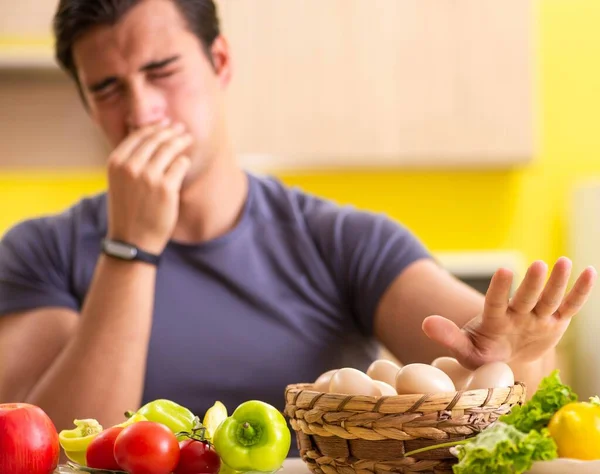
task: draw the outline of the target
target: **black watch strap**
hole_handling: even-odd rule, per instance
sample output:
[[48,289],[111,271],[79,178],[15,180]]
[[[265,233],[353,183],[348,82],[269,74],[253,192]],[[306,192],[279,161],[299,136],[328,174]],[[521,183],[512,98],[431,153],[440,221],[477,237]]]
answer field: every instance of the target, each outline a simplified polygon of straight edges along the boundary
[[144,251],[133,245],[122,241],[105,238],[102,242],[102,251],[108,255],[126,261],[140,261],[155,265],[158,265],[160,259],[160,255],[157,255]]

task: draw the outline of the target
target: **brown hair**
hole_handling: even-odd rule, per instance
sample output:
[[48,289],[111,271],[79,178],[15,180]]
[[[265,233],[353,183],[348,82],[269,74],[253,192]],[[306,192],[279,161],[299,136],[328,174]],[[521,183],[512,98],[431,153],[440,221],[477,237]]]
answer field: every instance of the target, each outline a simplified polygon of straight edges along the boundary
[[[73,57],[73,45],[79,37],[94,27],[102,25],[114,25],[134,6],[143,0],[60,0],[53,22],[54,35],[56,40],[55,47],[55,56],[60,66],[68,72],[79,85],[76,68]],[[198,37],[206,54],[211,62],[210,48],[214,41],[220,34],[220,28],[216,5],[213,0],[172,0],[177,6],[187,23],[188,28]]]

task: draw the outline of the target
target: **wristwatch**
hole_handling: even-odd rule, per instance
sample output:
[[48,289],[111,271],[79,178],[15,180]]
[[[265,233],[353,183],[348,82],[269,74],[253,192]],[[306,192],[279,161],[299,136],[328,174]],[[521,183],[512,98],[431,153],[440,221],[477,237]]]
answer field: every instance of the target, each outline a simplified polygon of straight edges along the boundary
[[122,241],[105,238],[102,241],[102,251],[108,255],[126,261],[140,261],[155,265],[158,265],[160,259],[160,255],[157,255],[144,251],[133,245]]

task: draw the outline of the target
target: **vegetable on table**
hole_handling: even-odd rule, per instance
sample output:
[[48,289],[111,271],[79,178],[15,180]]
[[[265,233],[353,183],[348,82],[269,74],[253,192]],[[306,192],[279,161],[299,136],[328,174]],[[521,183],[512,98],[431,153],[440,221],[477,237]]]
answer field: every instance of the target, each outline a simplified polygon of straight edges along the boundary
[[[190,432],[196,423],[197,417],[187,408],[180,405],[173,401],[164,399],[159,399],[150,402],[141,407],[135,414],[144,416],[148,421],[160,423],[166,426],[175,434],[181,432]],[[133,416],[133,412],[128,412],[126,416]],[[178,436],[179,441],[185,438]]]
[[558,410],[569,403],[577,401],[577,396],[570,387],[562,383],[558,371],[555,371],[541,381],[538,389],[529,401],[522,406],[515,406],[510,413],[500,418],[501,421],[514,426],[519,430],[523,432],[528,432],[532,430],[539,431],[548,425],[551,419]]
[[[174,470],[174,474],[218,474],[222,466],[221,459],[210,442],[208,428],[196,418],[195,424],[191,431],[176,433],[176,437],[184,439],[179,442],[180,452],[179,462]],[[214,427],[221,423],[220,419],[226,419],[226,407],[221,402],[217,402],[206,412],[204,421],[210,423]]]
[[[68,459],[81,466],[87,466],[86,453],[89,446],[96,437],[104,430],[101,424],[96,419],[86,419],[78,420],[74,420],[75,428],[68,430],[62,430],[59,434],[59,442],[65,453]],[[124,428],[132,424],[146,419],[142,414],[132,414],[126,421],[114,426]]]
[[600,459],[600,405],[592,402],[573,402],[562,407],[556,412],[550,421],[548,428],[551,435],[557,444],[559,457],[563,457],[582,460],[595,460]]
[[208,442],[190,438],[179,443],[180,449],[180,457],[179,462],[173,474],[218,474],[220,471],[221,463],[220,458],[212,446]]
[[243,403],[234,411],[232,415],[220,424],[213,437],[214,446],[223,463],[231,469],[238,471],[249,471],[272,472],[280,468],[288,454],[291,444],[291,434],[284,417],[275,407],[260,401],[252,400]]
[[160,423],[149,421],[142,421],[126,427],[117,437],[114,446],[114,456],[121,469],[131,474],[171,474],[179,462],[180,452],[179,444],[174,434],[168,427]]
[[509,474],[522,473],[531,469],[533,462],[553,459],[557,457],[556,445],[546,429],[541,432],[531,431],[527,434],[520,431],[513,426],[502,423],[499,423],[484,431],[474,438],[472,442],[466,443],[458,450],[459,463],[454,468],[454,474],[487,474],[492,472],[498,474]]
[[206,429],[205,437],[210,441],[214,435],[217,429],[220,425],[228,416],[227,409],[223,403],[217,400],[207,411],[202,422],[202,423]]
[[85,419],[79,420],[74,420],[75,428],[68,430],[62,430],[59,434],[59,442],[65,453],[68,459],[80,465],[86,466],[86,452],[89,445],[97,435],[103,431],[102,425],[95,419]]
[[120,471],[121,469],[114,456],[114,446],[117,438],[124,428],[123,427],[115,426],[103,431],[96,436],[89,445],[86,451],[86,463],[88,467],[99,469]]
[[[593,399],[588,403],[582,404],[570,387],[562,383],[557,370],[544,378],[536,392],[529,401],[522,406],[513,407],[512,413],[503,416],[495,423],[474,437],[465,440],[435,445],[406,453],[405,456],[443,447],[453,447],[460,462],[453,466],[453,474],[480,474],[492,472],[499,474],[521,474],[531,469],[534,462],[555,459],[571,448],[570,453],[578,455],[598,455],[593,459],[600,459],[600,449],[594,446],[600,446],[600,399]],[[585,453],[575,451],[576,447],[568,434],[578,427],[587,434],[590,444],[584,448]],[[596,423],[586,423],[582,416],[578,422],[573,419],[574,413],[585,414],[586,420],[590,414],[598,417]]]

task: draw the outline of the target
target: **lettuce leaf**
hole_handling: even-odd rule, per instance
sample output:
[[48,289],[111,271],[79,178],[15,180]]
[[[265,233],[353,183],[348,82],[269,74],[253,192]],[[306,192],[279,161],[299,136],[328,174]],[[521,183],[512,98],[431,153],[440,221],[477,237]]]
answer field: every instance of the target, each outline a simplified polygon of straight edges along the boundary
[[546,427],[555,413],[566,404],[577,401],[577,396],[568,385],[563,384],[559,376],[559,371],[555,370],[548,376],[542,380],[538,389],[529,401],[522,406],[517,406],[513,407],[511,413],[500,417],[500,421],[513,426],[521,432],[528,433],[533,430],[540,432],[544,428]]
[[557,448],[547,429],[543,429],[541,432],[531,431],[527,434],[520,431],[514,426],[498,422],[495,425],[485,430],[464,444],[456,448],[459,461],[453,468],[454,474],[487,474],[491,473],[502,474],[521,474],[531,469],[533,462],[553,459],[557,458]]

